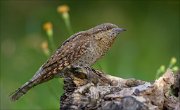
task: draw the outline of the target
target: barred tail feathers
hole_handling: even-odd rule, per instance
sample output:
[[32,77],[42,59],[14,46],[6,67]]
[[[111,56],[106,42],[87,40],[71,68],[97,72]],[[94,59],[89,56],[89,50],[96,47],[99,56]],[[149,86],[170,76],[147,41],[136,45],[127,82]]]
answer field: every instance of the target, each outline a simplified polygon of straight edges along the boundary
[[19,98],[25,94],[32,88],[41,82],[38,80],[37,80],[41,75],[42,77],[43,70],[42,72],[42,68],[40,68],[36,73],[31,79],[31,80],[27,82],[14,92],[10,95],[11,100],[14,101],[18,100]]
[[31,82],[27,82],[13,93],[9,96],[11,96],[11,100],[14,101],[18,100],[19,98],[25,94],[33,87],[34,87],[33,84],[34,86],[33,82],[29,81]]

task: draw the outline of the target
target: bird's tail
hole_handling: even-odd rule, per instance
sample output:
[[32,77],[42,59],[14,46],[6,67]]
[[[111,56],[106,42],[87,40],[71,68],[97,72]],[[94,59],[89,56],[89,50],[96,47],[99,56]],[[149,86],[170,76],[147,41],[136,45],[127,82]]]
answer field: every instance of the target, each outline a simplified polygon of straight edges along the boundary
[[35,86],[35,83],[32,81],[28,81],[30,82],[27,82],[23,85],[10,95],[11,100],[14,101],[18,100],[19,98],[28,92],[31,88]]
[[41,78],[43,73],[42,68],[40,68],[36,73],[31,79],[31,80],[27,82],[15,91],[12,93],[10,95],[11,100],[14,101],[18,100],[20,97],[27,93],[30,89],[39,84],[43,82],[41,79],[43,78]]

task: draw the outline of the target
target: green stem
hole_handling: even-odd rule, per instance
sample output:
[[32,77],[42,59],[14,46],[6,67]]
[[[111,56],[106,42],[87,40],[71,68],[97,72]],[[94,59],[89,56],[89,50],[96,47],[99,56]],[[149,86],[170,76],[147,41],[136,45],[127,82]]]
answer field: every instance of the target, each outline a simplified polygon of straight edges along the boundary
[[62,16],[64,20],[66,26],[70,35],[74,34],[73,33],[73,32],[70,21],[69,16],[69,14],[67,13],[63,13]]
[[54,51],[55,50],[55,46],[53,36],[53,30],[49,30],[47,33],[48,35],[48,39],[51,46],[51,51]]

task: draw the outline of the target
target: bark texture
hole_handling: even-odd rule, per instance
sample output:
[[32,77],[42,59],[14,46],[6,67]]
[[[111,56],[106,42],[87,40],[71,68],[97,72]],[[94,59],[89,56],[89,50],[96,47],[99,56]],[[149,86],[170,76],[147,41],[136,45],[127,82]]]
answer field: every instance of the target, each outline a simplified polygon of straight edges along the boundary
[[64,93],[60,99],[60,110],[180,110],[180,88],[179,84],[180,80],[180,72],[174,74],[171,69],[167,69],[167,70],[160,78],[156,80],[152,83],[144,81],[133,79],[124,79],[106,74],[100,71],[92,69],[93,68],[75,68],[67,69],[66,74],[64,74]]

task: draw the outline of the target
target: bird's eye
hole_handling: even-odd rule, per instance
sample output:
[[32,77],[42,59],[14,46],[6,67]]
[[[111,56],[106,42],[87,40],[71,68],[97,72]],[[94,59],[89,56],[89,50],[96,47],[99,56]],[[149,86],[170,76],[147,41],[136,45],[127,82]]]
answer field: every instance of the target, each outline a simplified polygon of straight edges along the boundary
[[110,37],[114,37],[115,35],[114,31],[113,33],[112,31],[110,34]]

